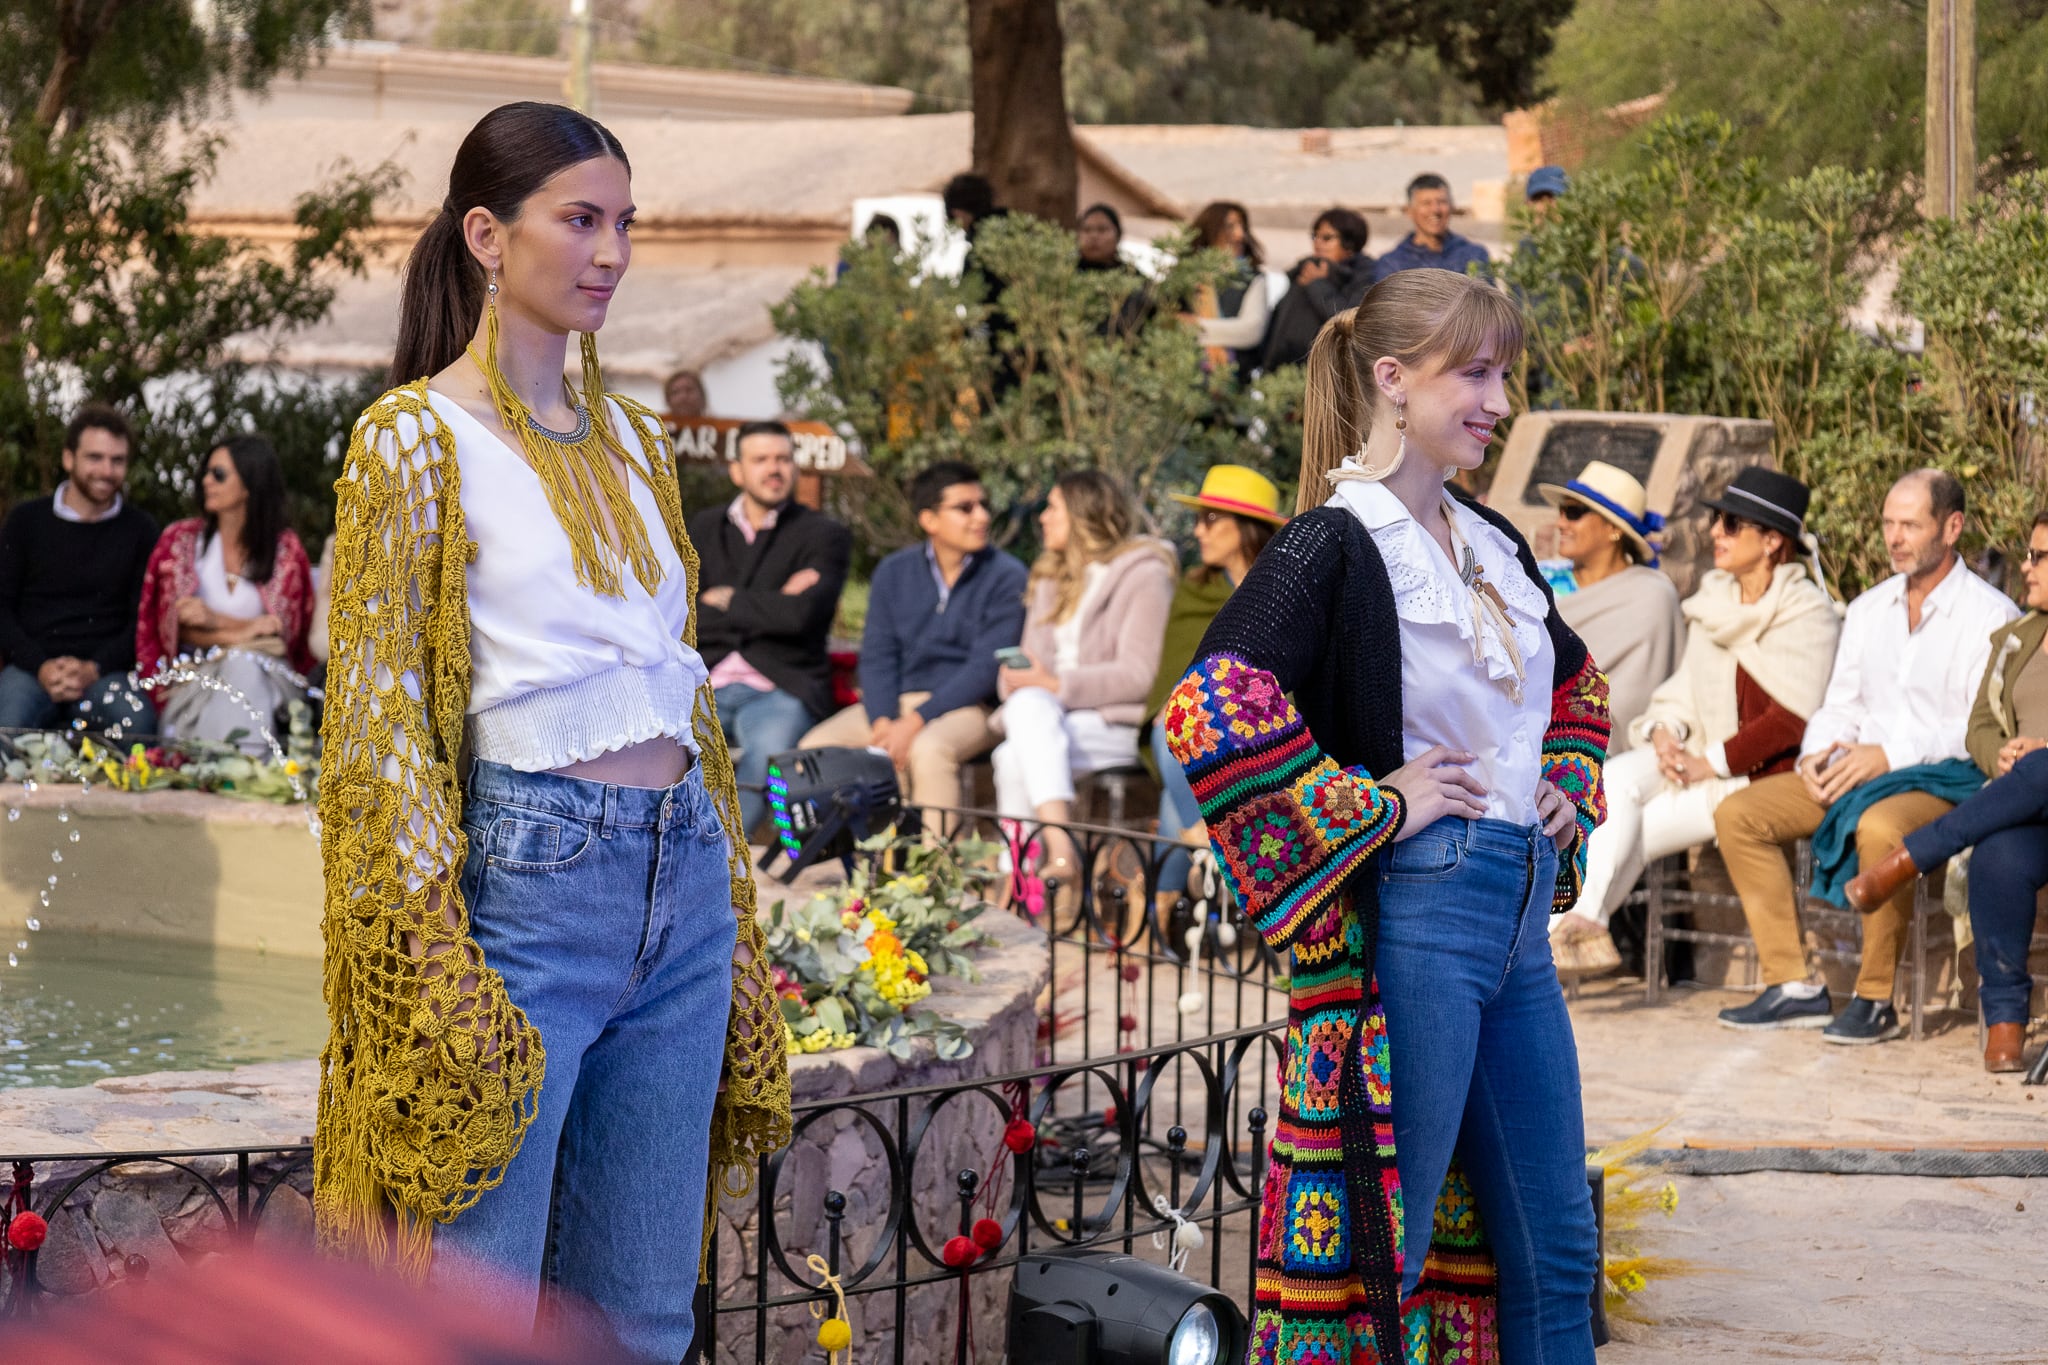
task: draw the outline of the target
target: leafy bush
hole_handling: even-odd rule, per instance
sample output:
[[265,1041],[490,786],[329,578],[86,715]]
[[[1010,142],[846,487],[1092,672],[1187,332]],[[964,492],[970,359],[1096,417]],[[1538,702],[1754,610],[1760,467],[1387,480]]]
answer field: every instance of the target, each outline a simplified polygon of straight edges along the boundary
[[[818,270],[773,311],[780,332],[817,343],[829,363],[819,367],[799,354],[787,363],[780,383],[787,405],[838,426],[856,440],[878,480],[842,481],[830,511],[847,518],[869,550],[894,548],[917,534],[901,487],[915,471],[941,458],[964,458],[981,469],[996,505],[1017,511],[1066,469],[1095,466],[1119,475],[1143,503],[1164,507],[1155,490],[1197,484],[1206,465],[1227,460],[1260,468],[1287,482],[1298,467],[1298,377],[1241,387],[1234,372],[1209,369],[1192,329],[1179,323],[1202,285],[1216,279],[1227,264],[1219,252],[1192,252],[1185,236],[1160,241],[1162,266],[1154,279],[1133,271],[1081,272],[1071,233],[1023,214],[986,221],[974,246],[979,265],[1002,283],[995,299],[984,298],[981,274],[952,279],[930,269],[938,243],[919,242],[901,256],[881,244],[854,243],[845,248],[846,272],[835,280]],[[1014,516],[998,538],[1029,537],[1021,516]]]
[[[1619,411],[1671,411],[1771,420],[1778,464],[1816,490],[1810,523],[1843,590],[1853,593],[1891,573],[1878,518],[1884,492],[1901,473],[1929,463],[1963,479],[1972,507],[1971,544],[2008,548],[2022,540],[2041,487],[2041,453],[2030,415],[2044,379],[2043,327],[2048,321],[2048,256],[2039,177],[2027,177],[1980,201],[1964,221],[1920,224],[1899,244],[1881,235],[1895,212],[1881,177],[1826,165],[1784,184],[1768,184],[1755,162],[1736,158],[1728,122],[1712,116],[1663,119],[1646,131],[1635,170],[1586,173],[1528,234],[1503,273],[1532,316],[1528,394],[1534,404]],[[1890,333],[1860,331],[1850,316],[1887,260],[1899,265],[1896,305],[1925,323],[1926,349],[1916,358]]]

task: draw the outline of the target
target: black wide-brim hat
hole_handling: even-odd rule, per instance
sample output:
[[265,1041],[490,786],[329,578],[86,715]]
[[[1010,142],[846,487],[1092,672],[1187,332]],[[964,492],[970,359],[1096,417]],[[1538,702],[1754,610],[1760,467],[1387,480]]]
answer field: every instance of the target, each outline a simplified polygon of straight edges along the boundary
[[1720,497],[1702,500],[1703,506],[1731,514],[1800,541],[1805,532],[1804,521],[1810,502],[1810,489],[1800,481],[1778,471],[1752,465],[1740,469]]

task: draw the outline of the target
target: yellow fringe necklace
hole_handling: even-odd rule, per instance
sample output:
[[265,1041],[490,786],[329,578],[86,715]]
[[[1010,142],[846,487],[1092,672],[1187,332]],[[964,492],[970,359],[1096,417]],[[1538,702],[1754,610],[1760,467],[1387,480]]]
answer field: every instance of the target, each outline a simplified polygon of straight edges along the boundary
[[578,584],[601,596],[622,597],[621,563],[630,563],[637,580],[652,595],[666,576],[631,495],[622,466],[653,486],[652,476],[637,453],[628,451],[613,430],[601,380],[594,335],[582,334],[583,395],[579,404],[573,391],[568,394],[579,415],[580,436],[566,438],[541,427],[497,367],[498,323],[494,301],[487,304],[484,319],[485,354],[479,356],[473,346],[465,349],[484,377],[505,431],[516,435],[526,460],[542,485],[556,519],[569,539]]

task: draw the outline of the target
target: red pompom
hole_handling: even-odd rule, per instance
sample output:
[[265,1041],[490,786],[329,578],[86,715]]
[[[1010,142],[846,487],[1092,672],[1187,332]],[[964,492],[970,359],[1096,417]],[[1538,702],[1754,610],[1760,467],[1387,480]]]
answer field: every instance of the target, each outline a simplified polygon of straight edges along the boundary
[[25,1211],[16,1215],[7,1226],[6,1239],[9,1246],[16,1250],[27,1252],[35,1251],[45,1242],[48,1231],[47,1223],[41,1215],[30,1211]]
[[1134,983],[1141,979],[1141,969],[1136,963],[1124,965],[1121,972],[1123,980]]
[[1138,1020],[1136,1016],[1131,1014],[1122,1014],[1119,1019],[1119,1028],[1125,1032],[1135,1032],[1138,1027]]
[[1005,1127],[1002,1140],[1007,1149],[1014,1154],[1023,1155],[1031,1151],[1035,1144],[1036,1138],[1035,1128],[1028,1120],[1017,1118],[1011,1120]]
[[949,1268],[964,1269],[973,1263],[979,1256],[980,1250],[970,1237],[963,1235],[957,1235],[947,1240],[942,1249],[942,1259]]
[[974,1222],[971,1229],[971,1239],[983,1252],[992,1253],[1001,1245],[1004,1235],[1001,1224],[992,1218],[981,1218]]

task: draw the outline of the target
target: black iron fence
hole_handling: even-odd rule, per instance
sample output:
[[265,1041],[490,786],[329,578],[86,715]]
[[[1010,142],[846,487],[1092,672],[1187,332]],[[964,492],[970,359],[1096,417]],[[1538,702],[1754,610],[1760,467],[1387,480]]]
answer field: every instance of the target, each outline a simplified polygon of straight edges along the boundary
[[[1115,825],[1018,823],[973,810],[906,812],[900,830],[954,839],[972,832],[1000,848],[1010,909],[1044,932],[1054,983],[1043,999],[1032,1066],[798,1104],[798,1144],[763,1161],[745,1209],[725,1208],[710,1252],[716,1296],[698,1316],[710,1360],[783,1360],[791,1332],[813,1330],[812,1307],[833,1302],[828,1281],[837,1281],[857,1328],[856,1359],[955,1363],[1000,1350],[1001,1304],[1018,1257],[1055,1246],[1111,1246],[1164,1261],[1183,1250],[1185,1272],[1247,1302],[1265,1145],[1287,1012],[1281,967],[1221,889],[1205,854]],[[176,1151],[15,1156],[6,1215],[33,1210],[55,1236],[98,1191],[122,1185],[154,1210],[174,1210],[184,1234],[153,1243],[159,1254],[191,1255],[269,1236],[301,1237],[312,1153],[303,1145]],[[813,1207],[800,1207],[791,1165],[807,1137],[848,1129],[879,1153],[884,1187],[855,1214],[847,1192],[826,1186]],[[148,1255],[118,1249],[107,1265],[40,1274],[37,1251],[7,1255],[0,1313],[23,1314],[51,1296],[87,1292],[107,1278],[148,1273]],[[1067,877],[1040,877],[1030,850],[1051,836],[1068,841]],[[1186,891],[1161,895],[1162,878],[1186,862]],[[266,1228],[289,1205],[288,1229]],[[978,1159],[949,1161],[965,1145]]]

